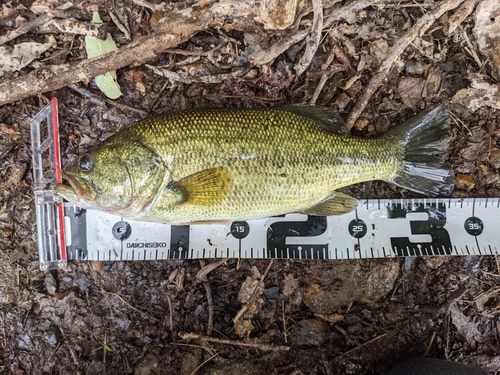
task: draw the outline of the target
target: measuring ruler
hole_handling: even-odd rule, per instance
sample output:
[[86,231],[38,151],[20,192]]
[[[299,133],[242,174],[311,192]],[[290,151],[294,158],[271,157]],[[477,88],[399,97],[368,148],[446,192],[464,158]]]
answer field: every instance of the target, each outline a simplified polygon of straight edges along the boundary
[[[57,102],[54,100],[32,120],[35,199],[37,217],[40,266],[42,270],[65,267],[67,260],[99,260],[103,261],[218,258],[263,258],[308,259],[358,259],[400,256],[451,255],[498,255],[500,248],[500,198],[372,199],[360,201],[357,209],[349,214],[328,217],[291,214],[266,219],[221,223],[173,226],[162,224],[131,221],[103,212],[83,209],[68,203],[61,203],[53,189],[54,184],[60,182],[60,169],[57,124]],[[46,138],[41,134],[46,122]]]
[[240,221],[224,224],[202,224],[177,226],[124,220],[120,217],[92,210],[85,210],[70,204],[65,204],[65,224],[68,259],[105,261],[216,258],[276,258],[299,259],[358,259],[400,256],[449,255],[487,255],[498,254],[500,250],[500,198],[471,198],[467,199],[403,199],[399,200],[371,199],[360,201],[358,208],[351,213],[339,216],[311,216],[300,214],[290,214],[258,220]]

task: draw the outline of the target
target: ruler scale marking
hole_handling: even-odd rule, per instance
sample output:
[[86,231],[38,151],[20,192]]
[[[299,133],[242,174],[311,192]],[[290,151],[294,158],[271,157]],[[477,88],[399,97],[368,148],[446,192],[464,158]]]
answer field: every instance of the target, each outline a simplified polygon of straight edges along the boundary
[[[500,198],[433,199],[366,199],[354,213],[333,217],[321,218],[304,215],[292,214],[281,217],[244,222],[248,231],[243,238],[236,238],[227,225],[219,224],[183,226],[173,229],[168,225],[127,221],[122,218],[100,212],[88,210],[78,220],[74,206],[64,203],[65,221],[72,238],[67,238],[69,259],[130,260],[187,259],[234,256],[255,258],[336,259],[361,259],[393,256],[470,255],[497,254],[500,243],[500,236],[493,223],[500,221]],[[80,232],[87,237],[78,242],[75,236]],[[208,247],[200,246],[206,239],[210,239]],[[289,232],[287,228],[303,228],[296,232]],[[261,246],[266,243],[276,243],[271,247]],[[281,222],[281,226],[272,225]]]

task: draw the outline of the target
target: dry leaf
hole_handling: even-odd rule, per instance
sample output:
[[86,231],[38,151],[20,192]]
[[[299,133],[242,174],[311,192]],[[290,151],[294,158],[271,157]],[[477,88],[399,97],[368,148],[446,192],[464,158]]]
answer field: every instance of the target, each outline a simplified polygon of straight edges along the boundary
[[474,180],[472,175],[468,174],[462,174],[458,173],[456,176],[456,187],[457,189],[469,191],[473,189],[475,186]]
[[387,41],[383,39],[379,39],[374,41],[370,43],[370,55],[376,60],[377,64],[378,65],[379,65],[387,58],[387,54],[389,50],[389,46]]
[[243,337],[248,337],[252,331],[253,327],[251,319],[259,310],[260,306],[264,301],[261,296],[265,288],[261,275],[256,266],[252,266],[253,273],[251,277],[248,277],[242,285],[238,296],[238,300],[243,306],[232,321],[235,323],[235,331],[238,336]]
[[36,0],[30,5],[30,10],[34,13],[38,15],[46,14],[47,13],[55,8],[54,3],[53,1],[45,0]]
[[146,92],[146,85],[143,79],[144,74],[138,70],[137,69],[133,69],[126,72],[125,72],[124,76],[131,82],[135,85],[136,90],[142,93]]
[[298,289],[299,283],[298,279],[295,279],[292,273],[290,273],[284,275],[284,279],[282,283],[283,284],[282,288],[282,292],[286,297],[290,297],[295,291],[297,287]]
[[41,54],[50,48],[50,44],[44,43],[26,42],[18,44],[13,47],[7,46],[9,45],[0,46],[0,77],[10,72],[17,71],[29,64]]
[[451,100],[451,103],[459,104],[473,112],[483,106],[491,107],[496,109],[500,109],[500,94],[498,85],[490,85],[477,76],[471,76],[471,84],[469,88],[463,89],[457,92]]
[[261,4],[260,16],[255,19],[258,22],[262,23],[267,30],[283,30],[289,27],[293,24],[297,7],[298,0],[264,0]]
[[16,15],[17,11],[12,5],[11,2],[7,2],[9,3],[2,4],[2,18],[4,18],[5,19],[10,17]]
[[335,323],[344,320],[344,315],[342,314],[337,313],[333,313],[331,314],[315,314],[315,316],[329,323]]
[[497,0],[483,0],[478,4],[475,16],[475,26],[473,31],[477,39],[478,46],[481,52],[492,60],[493,70],[493,74],[497,74],[495,78],[500,78],[500,2]]
[[409,107],[414,111],[416,111],[420,104],[422,100],[422,92],[424,87],[425,81],[423,78],[413,77],[404,77],[399,81],[398,88],[398,92],[401,97],[402,102]]
[[457,304],[453,304],[450,309],[450,315],[452,322],[456,328],[458,333],[472,343],[471,339],[478,342],[484,342],[485,338],[482,333],[478,329],[477,324],[464,314],[462,312]]

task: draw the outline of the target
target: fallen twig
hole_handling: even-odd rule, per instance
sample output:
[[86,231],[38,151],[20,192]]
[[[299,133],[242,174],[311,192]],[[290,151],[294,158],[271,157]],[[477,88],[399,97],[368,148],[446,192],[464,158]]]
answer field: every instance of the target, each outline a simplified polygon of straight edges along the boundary
[[[324,24],[324,28],[328,28],[332,26],[334,22],[336,22],[345,19],[361,10],[371,6],[374,6],[383,1],[384,0],[360,0],[351,3],[348,5],[332,12],[330,14],[323,23]],[[384,8],[388,5],[384,4]]]
[[56,17],[65,17],[66,13],[61,10],[56,10],[48,12],[48,13],[38,17],[33,20],[28,22],[15,30],[12,31],[8,34],[4,35],[0,37],[0,46],[26,33],[32,29],[40,26],[52,19]]
[[106,39],[108,27],[108,24],[96,24],[77,20],[73,18],[68,18],[64,19],[51,19],[43,24],[35,28],[32,32],[39,33],[61,33],[79,35],[93,36],[103,40]]
[[105,107],[107,103],[108,104],[124,110],[132,111],[138,113],[143,117],[147,117],[147,112],[139,109],[135,108],[113,101],[109,99],[102,100],[99,96],[95,95],[88,90],[75,84],[70,84],[68,87],[77,92],[81,95],[87,97],[93,103],[97,105]]
[[167,300],[169,307],[169,327],[172,332],[173,329],[173,313],[172,304],[169,296],[167,296]]
[[299,62],[295,65],[294,69],[297,75],[301,75],[309,66],[319,46],[321,39],[321,35],[323,27],[323,9],[322,0],[312,0],[314,17],[313,18],[313,23],[311,27],[311,31],[306,44],[306,48],[304,53]]
[[206,56],[210,53],[207,51],[201,51],[203,50],[197,51],[191,51],[179,49],[170,49],[165,51],[167,53],[175,54],[179,55],[188,56]]
[[192,339],[197,339],[221,344],[230,345],[235,345],[255,348],[257,349],[269,351],[282,351],[282,350],[286,351],[290,350],[290,347],[282,345],[274,345],[263,343],[254,342],[250,343],[231,340],[225,339],[220,339],[211,337],[203,336],[197,334],[191,333],[180,333],[179,335],[183,340]]
[[456,12],[449,18],[448,23],[448,35],[451,35],[457,28],[465,19],[465,18],[471,14],[480,0],[465,0],[464,2]]
[[218,355],[218,352],[207,359],[194,369],[190,374],[190,375],[194,375],[200,368],[210,361]]
[[355,347],[337,356],[335,359],[342,357],[350,353],[378,340],[388,335],[385,333],[380,335],[379,335],[358,346]]
[[165,3],[157,4],[144,0],[132,0],[135,4],[148,8],[154,11],[165,11],[168,9],[167,6],[168,3]]
[[135,311],[139,313],[148,317],[148,318],[153,320],[159,322],[159,320],[140,310],[136,308],[129,303],[118,294],[113,292],[111,292],[109,293],[118,297],[118,298],[130,308]]
[[305,29],[300,31],[281,41],[272,46],[268,49],[259,51],[253,53],[248,57],[249,61],[258,66],[266,64],[274,60],[278,56],[287,50],[291,46],[303,40],[309,33],[309,29]]
[[[197,277],[203,280],[207,297],[207,308],[209,316],[208,318],[207,333],[208,336],[211,336],[213,332],[213,326],[214,308],[212,296],[210,283],[208,279],[207,275],[210,271],[202,273],[202,270],[209,268],[204,266],[205,262],[204,260],[200,260],[200,266],[203,268],[198,272]],[[215,269],[216,267],[212,268]],[[218,263],[220,262],[215,262]]]
[[285,344],[288,343],[288,334],[286,325],[286,321],[284,303],[286,303],[282,300],[281,302],[282,306],[282,313],[283,329],[283,333]]
[[407,33],[388,51],[387,56],[367,86],[362,91],[346,123],[348,129],[352,128],[355,122],[364,110],[375,91],[380,87],[390,71],[393,65],[397,60],[401,54],[406,48],[415,38],[424,34],[434,22],[446,12],[459,6],[465,0],[443,0],[435,9],[423,15]]
[[437,332],[435,331],[433,331],[428,345],[426,350],[423,356],[424,357],[426,357],[429,353],[431,349],[437,334]]
[[316,103],[316,102],[329,76],[329,72],[325,72],[321,77],[309,103],[311,105],[317,104]]
[[131,40],[130,32],[129,31],[125,25],[123,25],[116,15],[115,15],[113,11],[109,11],[108,13],[113,22],[124,35],[127,40]]
[[227,259],[224,258],[214,262],[210,263],[207,265],[202,267],[195,277],[202,279],[212,271],[216,269],[222,265],[223,264],[227,262]]
[[468,47],[468,48],[464,47],[465,50],[472,56],[479,68],[482,68],[484,65],[475,51],[475,49],[470,40],[466,32],[461,25],[457,25],[461,36],[466,43]]

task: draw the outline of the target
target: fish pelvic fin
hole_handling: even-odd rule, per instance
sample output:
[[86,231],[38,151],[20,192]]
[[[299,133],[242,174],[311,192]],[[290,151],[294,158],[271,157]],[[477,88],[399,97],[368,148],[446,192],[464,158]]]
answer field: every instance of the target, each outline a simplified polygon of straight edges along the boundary
[[335,192],[324,200],[318,204],[302,212],[309,215],[321,216],[325,216],[340,215],[348,213],[352,211],[357,208],[358,204],[357,200],[354,198],[345,194],[339,192]]
[[185,203],[204,206],[209,206],[217,204],[226,197],[232,185],[230,174],[225,168],[210,168],[190,175],[182,179],[175,184],[173,189],[180,198],[178,203]]
[[436,196],[450,196],[455,186],[455,175],[446,159],[447,150],[450,142],[450,118],[446,109],[442,105],[433,109],[424,111],[389,131],[387,136],[398,138],[400,147],[404,150],[404,162],[395,172],[390,182],[396,185],[422,194]]

